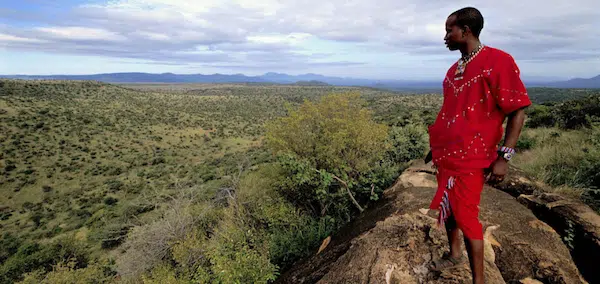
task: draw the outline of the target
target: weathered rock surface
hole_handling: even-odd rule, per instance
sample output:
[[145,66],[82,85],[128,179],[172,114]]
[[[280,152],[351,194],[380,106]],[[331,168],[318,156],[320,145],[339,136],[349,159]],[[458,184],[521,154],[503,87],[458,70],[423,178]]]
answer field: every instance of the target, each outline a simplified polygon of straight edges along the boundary
[[539,218],[543,220],[554,228],[562,236],[564,241],[571,250],[571,254],[580,271],[590,283],[600,283],[600,216],[589,207],[579,202],[570,200],[558,195],[554,194],[543,193],[538,195],[523,195],[519,196],[518,200],[527,206]]
[[[448,244],[445,232],[437,227],[435,217],[437,212],[426,210],[435,190],[436,184],[432,169],[421,163],[415,163],[401,175],[394,186],[385,191],[383,199],[337,235],[332,237],[327,247],[319,253],[297,265],[278,279],[278,283],[471,283],[469,263],[438,273],[428,270],[431,259],[439,257],[447,248]],[[559,235],[551,226],[537,218],[534,213],[508,193],[486,186],[482,195],[480,216],[485,227],[485,256],[487,283],[586,283],[572,258],[569,250]],[[519,187],[529,194],[537,193],[536,183],[529,181]],[[599,215],[586,215],[589,229],[600,223],[595,219]],[[504,184],[526,178],[516,171],[511,171],[512,175]],[[536,200],[535,204],[546,204],[534,197],[526,200]]]

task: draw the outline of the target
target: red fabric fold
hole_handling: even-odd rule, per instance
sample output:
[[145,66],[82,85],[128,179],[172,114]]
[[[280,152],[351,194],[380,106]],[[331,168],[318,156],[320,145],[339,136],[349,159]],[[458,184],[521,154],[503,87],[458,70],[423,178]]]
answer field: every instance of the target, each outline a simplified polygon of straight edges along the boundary
[[479,206],[481,193],[484,185],[485,179],[483,170],[462,171],[458,171],[442,168],[438,168],[437,178],[438,182],[438,188],[435,195],[430,204],[430,209],[439,210],[438,224],[442,227],[451,215],[455,219],[458,227],[467,238],[479,240],[483,238],[482,225],[479,220]]

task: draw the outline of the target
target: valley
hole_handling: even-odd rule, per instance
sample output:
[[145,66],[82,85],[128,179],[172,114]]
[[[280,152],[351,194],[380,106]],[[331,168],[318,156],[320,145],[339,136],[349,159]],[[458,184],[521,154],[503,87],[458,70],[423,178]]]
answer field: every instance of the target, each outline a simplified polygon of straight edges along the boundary
[[[111,84],[92,81],[18,80],[9,79],[0,81],[0,226],[2,233],[0,257],[0,283],[41,280],[45,277],[74,277],[80,273],[112,280],[117,275],[150,283],[174,277],[197,281],[270,281],[296,261],[314,251],[325,237],[353,218],[357,213],[340,184],[331,183],[325,171],[322,177],[302,172],[300,160],[282,160],[273,147],[278,140],[309,138],[311,132],[294,137],[285,128],[267,127],[271,122],[290,115],[309,102],[322,114],[341,115],[339,129],[383,129],[372,134],[386,147],[378,150],[354,142],[352,135],[332,138],[382,156],[370,162],[351,190],[361,204],[367,208],[401,173],[411,160],[423,158],[427,149],[426,125],[432,123],[442,102],[440,94],[407,95],[374,88],[354,87],[249,84]],[[598,103],[585,100],[594,90],[534,89],[530,92],[537,105],[529,113],[528,123],[519,146],[524,155],[518,156],[516,164],[530,174],[550,184],[566,195],[584,200],[598,211],[600,196],[593,189],[599,185],[596,172],[600,163],[597,108],[584,108],[582,120],[563,120],[564,113]],[[142,236],[159,236],[158,232],[173,232],[172,236],[152,253],[145,251]],[[345,106],[343,98],[325,100],[330,94],[354,94],[363,104]],[[330,193],[335,199],[316,199],[310,202],[312,194],[293,190],[316,188]],[[361,109],[371,114],[354,118],[344,111]],[[292,173],[311,181],[306,183],[289,179]],[[239,274],[221,275],[216,271],[235,269]],[[310,209],[320,202],[327,205],[322,210]],[[327,170],[340,176],[345,171]],[[578,100],[584,103],[559,104]],[[64,269],[51,272],[56,265]]]

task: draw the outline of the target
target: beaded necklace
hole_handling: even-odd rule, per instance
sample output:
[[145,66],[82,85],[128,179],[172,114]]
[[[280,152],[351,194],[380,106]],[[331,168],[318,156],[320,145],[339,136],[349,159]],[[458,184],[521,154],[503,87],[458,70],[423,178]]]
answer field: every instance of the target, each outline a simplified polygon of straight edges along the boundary
[[466,65],[476,57],[483,48],[484,47],[481,43],[480,45],[473,50],[473,51],[468,54],[463,56],[459,59],[457,68],[455,72],[455,76],[454,80],[459,80],[463,78],[462,76],[466,68]]

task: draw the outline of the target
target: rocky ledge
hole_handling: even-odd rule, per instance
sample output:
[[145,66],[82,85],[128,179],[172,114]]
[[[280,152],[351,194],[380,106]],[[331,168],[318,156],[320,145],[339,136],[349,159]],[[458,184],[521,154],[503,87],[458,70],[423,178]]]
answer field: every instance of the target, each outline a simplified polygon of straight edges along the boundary
[[[395,184],[384,192],[384,197],[377,203],[337,234],[326,240],[320,250],[281,275],[277,283],[471,283],[469,264],[438,273],[428,269],[431,260],[440,256],[447,248],[446,234],[436,226],[435,211],[426,210],[436,187],[435,176],[429,166],[417,161],[400,176]],[[542,283],[600,283],[597,260],[600,256],[600,216],[584,204],[555,195],[545,193],[543,184],[534,182],[518,169],[511,169],[509,176],[504,182],[493,187],[486,185],[482,195],[480,216],[485,228],[485,269],[488,283],[521,283],[525,284]]]

